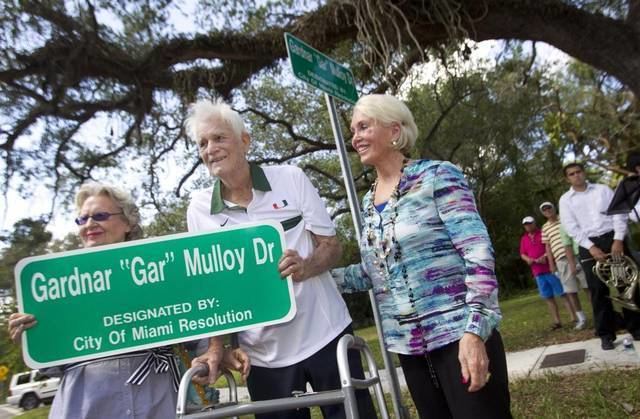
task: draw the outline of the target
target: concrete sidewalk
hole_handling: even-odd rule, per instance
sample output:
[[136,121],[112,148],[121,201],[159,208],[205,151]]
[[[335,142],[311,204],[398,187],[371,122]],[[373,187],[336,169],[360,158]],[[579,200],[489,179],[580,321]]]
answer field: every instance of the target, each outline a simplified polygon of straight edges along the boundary
[[[617,336],[614,350],[604,351],[600,347],[601,342],[598,337],[590,340],[542,347],[507,354],[507,361],[510,381],[530,377],[534,378],[548,373],[563,374],[573,374],[615,368],[640,368],[640,341],[634,341],[629,333]],[[584,361],[546,368],[543,361],[549,356],[561,357],[567,353],[581,350],[585,350]],[[634,348],[630,350],[623,347],[623,338],[628,338],[634,343]]]
[[[625,350],[622,343],[624,338],[632,339],[628,333],[617,337],[614,350],[603,351],[600,346],[600,338],[595,338],[590,340],[540,347],[523,351],[507,353],[507,364],[510,381],[527,378],[534,378],[546,374],[573,374],[615,368],[640,368],[640,342],[631,340],[634,344],[634,350]],[[385,370],[380,370],[380,375],[384,391],[389,392],[388,376]],[[238,387],[238,397],[240,401],[249,401],[249,396],[246,387]],[[406,389],[406,382],[401,368],[397,368],[397,373],[401,387]],[[220,400],[224,402],[229,400],[227,389],[221,389],[221,395]],[[559,366],[546,366],[551,363]],[[312,388],[308,388],[309,393]],[[554,360],[558,362],[549,362]]]

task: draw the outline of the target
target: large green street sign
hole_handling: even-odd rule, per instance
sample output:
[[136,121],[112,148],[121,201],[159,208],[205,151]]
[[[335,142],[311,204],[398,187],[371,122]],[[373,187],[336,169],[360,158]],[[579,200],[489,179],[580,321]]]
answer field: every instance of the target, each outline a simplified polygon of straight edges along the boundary
[[285,32],[285,41],[292,69],[295,76],[299,79],[333,96],[350,103],[355,104],[358,98],[353,74],[350,69],[344,66],[290,34]]
[[208,233],[179,234],[24,259],[15,268],[19,310],[36,316],[37,325],[23,334],[23,348],[25,361],[32,369],[91,359],[279,323],[291,320],[296,312],[291,281],[280,279],[277,265],[284,249],[284,235],[281,225],[269,222],[227,228]]

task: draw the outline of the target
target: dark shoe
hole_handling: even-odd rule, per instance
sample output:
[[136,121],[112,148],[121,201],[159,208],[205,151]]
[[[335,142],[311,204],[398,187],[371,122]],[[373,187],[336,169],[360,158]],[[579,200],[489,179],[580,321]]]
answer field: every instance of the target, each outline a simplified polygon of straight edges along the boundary
[[554,331],[561,328],[563,326],[559,323],[554,323],[550,328],[551,331]]
[[614,342],[611,338],[605,337],[603,338],[601,338],[601,346],[602,350],[613,350],[614,348]]
[[636,331],[638,332],[632,332],[631,334],[634,340],[639,341],[640,341],[640,331]]

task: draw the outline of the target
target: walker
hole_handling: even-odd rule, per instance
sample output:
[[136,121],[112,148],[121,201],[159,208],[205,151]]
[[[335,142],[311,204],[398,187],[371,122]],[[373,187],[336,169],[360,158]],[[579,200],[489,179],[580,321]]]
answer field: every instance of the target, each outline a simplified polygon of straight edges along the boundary
[[[187,412],[187,392],[193,376],[208,374],[208,367],[203,364],[189,369],[184,375],[179,386],[176,411],[176,418],[181,419],[185,418],[193,419],[237,418],[242,415],[265,413],[307,407],[337,404],[343,404],[347,419],[359,419],[355,393],[355,389],[364,389],[373,386],[379,412],[382,419],[388,419],[389,416],[379,375],[372,353],[364,340],[358,336],[346,335],[339,340],[337,348],[337,360],[341,384],[341,389],[320,392],[296,393],[291,397],[244,403],[238,403],[237,386],[232,374],[227,371],[223,372],[229,385],[229,402],[204,407],[195,412]],[[361,379],[352,378],[349,368],[347,354],[348,349],[360,350],[366,356],[369,378]]]

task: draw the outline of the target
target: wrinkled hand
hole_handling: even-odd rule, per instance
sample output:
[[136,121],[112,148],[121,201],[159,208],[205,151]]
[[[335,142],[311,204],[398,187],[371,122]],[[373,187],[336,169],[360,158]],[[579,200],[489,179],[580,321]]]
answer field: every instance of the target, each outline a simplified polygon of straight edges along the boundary
[[224,350],[223,359],[221,363],[221,368],[226,369],[232,369],[237,371],[241,373],[242,378],[245,382],[249,374],[251,365],[249,357],[241,348],[231,349],[229,348]]
[[297,251],[288,248],[283,254],[279,262],[278,268],[282,278],[287,278],[290,274],[294,281],[299,282],[307,278],[306,275],[306,264],[304,259],[299,255]]
[[14,343],[20,343],[22,334],[24,330],[28,329],[36,325],[37,321],[33,315],[22,313],[12,313],[9,318],[8,325],[8,329],[9,335],[11,339]]
[[198,384],[206,385],[215,383],[220,376],[220,366],[223,360],[223,354],[224,350],[221,344],[220,345],[210,346],[207,352],[193,359],[191,363],[191,368],[199,364],[207,364],[210,373],[206,376],[193,376],[192,381]]
[[611,253],[613,258],[621,259],[624,254],[624,250],[623,241],[619,240],[614,240],[611,247]]
[[477,335],[470,333],[465,333],[459,342],[459,351],[458,358],[461,366],[462,380],[465,384],[470,381],[468,391],[473,392],[477,391],[484,387],[489,379],[489,375],[488,371],[489,363],[485,345],[482,339]]
[[[594,245],[589,248],[589,251],[592,257],[597,261],[604,262],[606,259],[606,254],[598,247]],[[613,245],[612,247],[612,253],[613,251]]]

